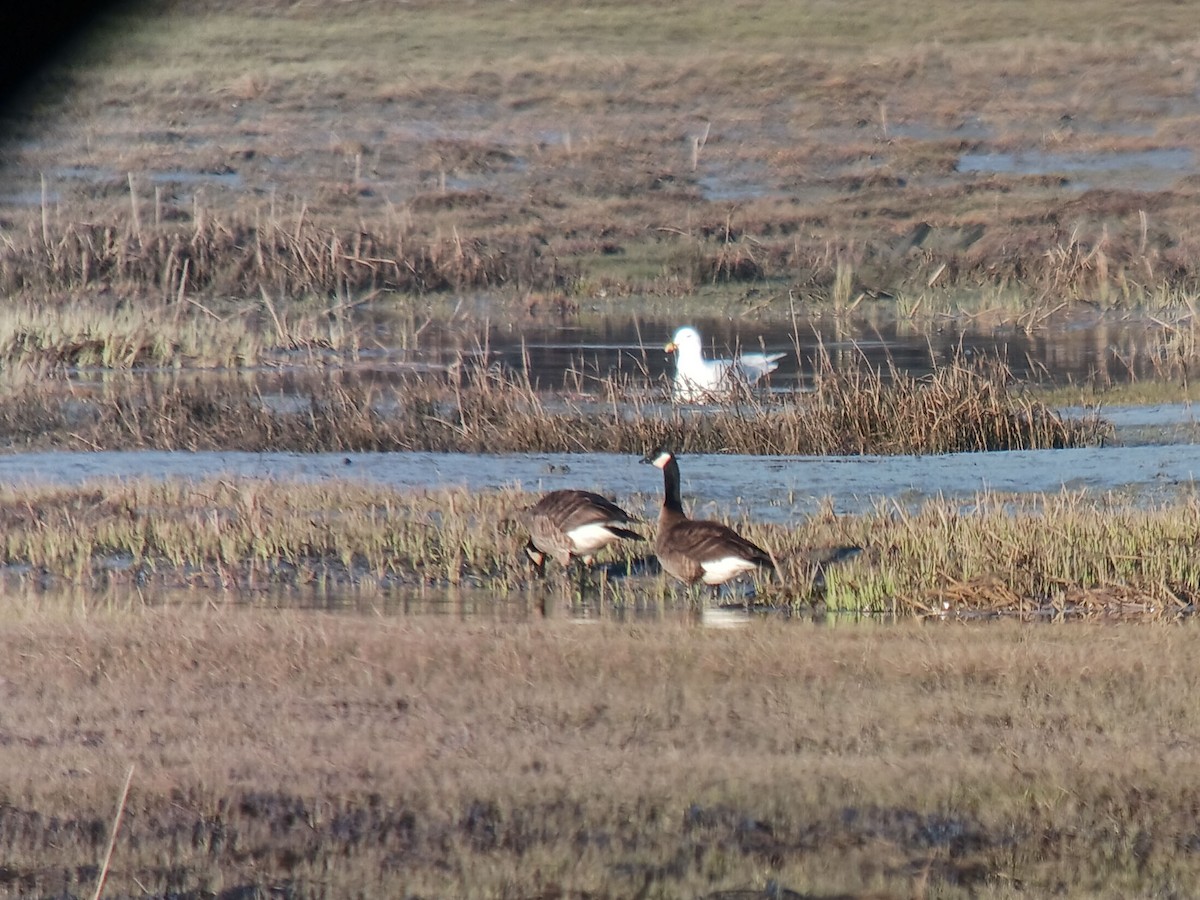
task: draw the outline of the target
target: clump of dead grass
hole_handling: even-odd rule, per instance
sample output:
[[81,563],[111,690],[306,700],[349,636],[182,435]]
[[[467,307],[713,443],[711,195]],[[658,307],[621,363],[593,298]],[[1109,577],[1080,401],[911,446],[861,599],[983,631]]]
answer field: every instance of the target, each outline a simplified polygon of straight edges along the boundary
[[517,493],[477,493],[452,489],[426,493],[405,493],[350,483],[324,486],[224,480],[196,485],[175,481],[65,488],[9,489],[0,499],[4,564],[86,583],[146,579],[162,574],[171,582],[251,588],[260,583],[292,585],[368,582],[382,588],[394,583],[456,584],[471,580],[501,586],[523,569],[517,534],[503,518],[518,507]]
[[[805,299],[829,301],[838,309],[851,297],[909,294],[933,287],[958,292],[1020,284],[1030,297],[1127,309],[1196,281],[1194,236],[1150,231],[1146,209],[1122,194],[1091,192],[1084,201],[1028,201],[1023,208],[954,217],[908,215],[900,231],[877,222],[901,184],[879,186],[834,223],[775,198],[755,199],[734,211],[705,209],[695,218],[696,195],[659,192],[650,200],[622,203],[622,221],[612,224],[611,198],[576,198],[561,236],[523,209],[517,216],[501,192],[445,190],[414,196],[401,212],[359,219],[310,211],[306,205],[285,213],[275,205],[208,208],[199,199],[167,216],[130,215],[122,203],[96,219],[55,215],[23,216],[22,227],[10,229],[0,253],[0,289],[32,296],[112,289],[142,302],[186,296],[255,298],[263,290],[282,296],[362,294],[372,291],[553,290],[575,296],[601,283],[614,296],[636,292],[682,294],[707,285],[787,284]],[[660,227],[687,211],[688,229]],[[632,184],[627,190],[642,197],[646,185]],[[607,149],[593,165],[611,165]],[[605,193],[614,190],[611,178],[602,178]]]
[[[966,504],[930,502],[913,511],[884,503],[871,515],[841,519],[838,531],[824,539],[866,548],[862,557],[827,570],[825,600],[831,607],[923,616],[1012,616],[1027,618],[1097,617],[1171,619],[1195,614],[1200,593],[1200,567],[1192,550],[1200,537],[1200,505],[1194,496],[1157,505],[1138,505],[1065,493],[1020,499],[983,495]],[[759,535],[784,557],[799,554],[813,537],[802,529],[790,535]]]
[[243,215],[196,209],[183,221],[142,222],[140,218],[107,222],[68,222],[64,225],[30,224],[25,231],[10,235],[0,251],[0,290],[40,295],[103,289],[129,293],[140,301],[190,295],[256,297],[264,291],[283,296],[362,294],[374,290],[410,292],[487,287],[552,288],[570,284],[572,269],[540,253],[537,242],[502,236],[415,236],[404,224],[354,229],[316,224],[302,209],[290,218],[272,210]]
[[187,365],[230,366],[253,364],[259,360],[263,349],[261,335],[241,323],[234,324],[214,316],[201,316],[195,311],[169,313],[163,306],[149,308],[82,306],[48,309],[44,305],[5,310],[0,316],[0,366],[45,369],[101,367],[107,369]]
[[352,361],[359,350],[359,331],[344,303],[319,311],[305,310],[299,304],[276,302],[265,291],[254,301],[201,303],[181,295],[163,302],[135,303],[86,295],[12,303],[0,313],[0,371],[26,370],[48,375],[81,369],[124,370],[154,368],[228,368],[249,367],[286,359],[292,366],[302,359],[321,364],[329,354]]
[[826,357],[811,393],[745,395],[730,403],[711,407],[686,407],[665,402],[666,388],[648,390],[645,381],[618,374],[597,379],[570,373],[561,392],[545,392],[524,373],[467,360],[439,375],[411,375],[399,387],[374,387],[332,371],[306,381],[298,394],[271,397],[243,378],[196,384],[185,381],[139,381],[114,385],[98,396],[82,397],[32,383],[0,399],[0,433],[13,444],[121,448],[331,451],[394,450],[485,452],[644,452],[649,447],[668,443],[683,452],[794,454],[923,453],[1071,447],[1102,442],[1110,429],[1097,415],[1068,419],[1013,386],[1011,374],[1002,364],[981,362],[949,364],[922,378],[860,365],[835,371]]
[[1157,341],[1148,349],[1157,380],[1179,382],[1185,390],[1193,383],[1200,364],[1200,298],[1193,293],[1173,297],[1173,304],[1157,311],[1161,328]]

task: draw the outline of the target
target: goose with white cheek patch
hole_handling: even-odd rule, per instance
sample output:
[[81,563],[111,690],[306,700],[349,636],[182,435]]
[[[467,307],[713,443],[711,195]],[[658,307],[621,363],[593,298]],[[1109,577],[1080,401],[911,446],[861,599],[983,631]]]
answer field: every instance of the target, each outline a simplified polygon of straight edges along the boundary
[[676,370],[673,383],[674,399],[684,402],[696,402],[727,397],[741,387],[748,387],[778,368],[778,361],[784,357],[785,353],[743,353],[732,359],[704,359],[702,337],[694,327],[682,327],[676,331],[672,339],[665,347],[665,352],[676,354]]
[[727,526],[716,521],[691,519],[684,513],[681,501],[679,467],[673,452],[659,448],[641,460],[659,467],[664,473],[664,495],[655,542],[655,551],[663,570],[686,585],[692,585],[700,581],[715,588],[745,573],[763,569],[775,573],[776,568],[771,555]]
[[568,568],[574,559],[581,559],[585,567],[590,567],[596,554],[610,544],[620,540],[645,540],[640,534],[626,527],[639,522],[610,500],[598,494],[580,490],[557,490],[545,494],[537,503],[520,513],[519,517],[528,527],[530,536],[524,549],[539,574],[543,574],[547,556]]

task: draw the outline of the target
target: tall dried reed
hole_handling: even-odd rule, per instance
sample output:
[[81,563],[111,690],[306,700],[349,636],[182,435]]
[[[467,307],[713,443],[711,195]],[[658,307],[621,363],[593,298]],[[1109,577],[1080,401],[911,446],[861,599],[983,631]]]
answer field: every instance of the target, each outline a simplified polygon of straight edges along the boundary
[[0,249],[0,290],[40,294],[102,289],[129,292],[139,299],[169,301],[188,294],[255,297],[263,290],[283,296],[326,295],[383,290],[413,292],[481,287],[560,287],[571,282],[576,271],[553,256],[542,256],[536,243],[517,236],[460,237],[420,237],[403,226],[380,226],[380,230],[326,226],[314,223],[303,208],[289,219],[273,211],[246,216],[197,211],[189,223],[172,221],[151,225],[139,221],[71,222],[55,227],[42,222],[10,237]]
[[525,374],[470,360],[439,375],[411,375],[398,386],[374,387],[332,370],[315,377],[290,398],[268,397],[245,379],[214,380],[201,384],[170,380],[121,382],[92,398],[54,392],[42,383],[28,385],[0,399],[0,434],[13,444],[118,448],[281,450],[409,450],[483,452],[639,452],[666,442],[684,452],[788,454],[928,453],[1069,447],[1103,442],[1110,429],[1099,417],[1065,418],[1016,388],[1002,363],[955,363],[922,378],[861,365],[835,370],[826,358],[810,391],[791,394],[746,394],[726,404],[702,407],[673,405],[665,399],[666,389],[627,375],[591,379],[569,374],[569,391],[545,391]]

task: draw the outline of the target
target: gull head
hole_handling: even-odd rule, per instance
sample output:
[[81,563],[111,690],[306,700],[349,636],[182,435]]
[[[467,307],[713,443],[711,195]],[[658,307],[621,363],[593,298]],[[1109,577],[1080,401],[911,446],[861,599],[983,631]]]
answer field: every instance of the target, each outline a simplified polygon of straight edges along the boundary
[[668,353],[677,352],[680,357],[699,357],[702,352],[702,342],[699,332],[688,325],[677,330],[671,340],[664,348]]

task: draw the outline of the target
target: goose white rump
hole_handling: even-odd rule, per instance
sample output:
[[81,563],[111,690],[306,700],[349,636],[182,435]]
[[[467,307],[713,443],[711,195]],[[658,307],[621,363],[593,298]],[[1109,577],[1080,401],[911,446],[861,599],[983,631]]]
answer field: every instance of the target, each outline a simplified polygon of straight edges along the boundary
[[683,327],[677,331],[665,349],[676,354],[676,369],[673,386],[675,399],[686,402],[692,402],[719,399],[733,393],[737,388],[751,385],[778,368],[778,360],[783,359],[784,353],[743,353],[732,359],[704,359],[702,339],[698,331],[691,327]]

